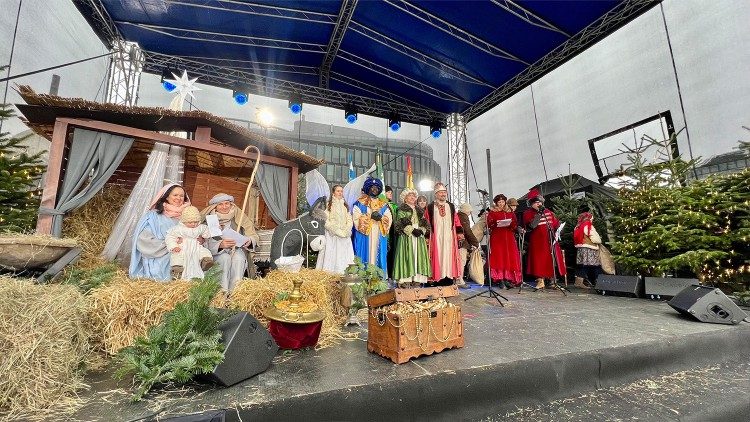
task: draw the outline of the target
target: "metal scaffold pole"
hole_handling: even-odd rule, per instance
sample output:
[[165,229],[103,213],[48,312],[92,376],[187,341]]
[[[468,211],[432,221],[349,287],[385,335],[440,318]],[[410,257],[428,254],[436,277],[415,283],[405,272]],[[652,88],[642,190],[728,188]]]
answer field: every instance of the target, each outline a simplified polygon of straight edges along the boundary
[[141,72],[143,71],[144,55],[140,48],[136,43],[121,41],[117,41],[114,45],[108,72],[108,80],[106,102],[123,105],[132,106],[137,104]]
[[447,129],[449,144],[448,175],[448,183],[450,200],[457,206],[468,201],[467,162],[466,128],[463,116],[453,112],[448,118],[447,123]]

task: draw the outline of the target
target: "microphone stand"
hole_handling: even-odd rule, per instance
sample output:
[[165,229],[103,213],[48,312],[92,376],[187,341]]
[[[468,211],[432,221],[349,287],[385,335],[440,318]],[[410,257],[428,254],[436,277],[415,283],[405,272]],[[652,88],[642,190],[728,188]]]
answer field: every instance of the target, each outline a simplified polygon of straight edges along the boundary
[[[551,258],[553,273],[551,281],[551,287],[558,290],[562,292],[564,296],[567,296],[568,289],[558,284],[557,279],[558,267],[557,256],[555,248],[555,236],[552,229],[552,224],[551,218],[545,225],[547,230],[548,240],[550,248]],[[546,208],[541,213],[543,218],[547,219]]]
[[521,234],[518,239],[519,262],[521,269],[521,276],[522,274],[521,282],[518,287],[518,293],[520,294],[523,288],[526,287],[530,289],[534,292],[540,290],[536,288],[536,286],[529,284],[524,281],[523,262],[523,248],[525,237],[526,229],[524,226],[524,230]]
[[[500,299],[501,298],[507,301],[509,300],[492,288],[492,282],[490,270],[490,258],[491,248],[489,236],[489,225],[485,223],[484,232],[485,244],[487,249],[486,282],[487,289],[466,298],[465,301],[487,294],[487,297],[491,298],[495,298],[502,307],[504,306]],[[482,198],[483,209],[486,209],[485,216],[485,220],[486,222],[489,212],[489,200],[487,191],[477,191],[482,194],[483,200]],[[480,253],[481,251],[481,245],[480,247]]]

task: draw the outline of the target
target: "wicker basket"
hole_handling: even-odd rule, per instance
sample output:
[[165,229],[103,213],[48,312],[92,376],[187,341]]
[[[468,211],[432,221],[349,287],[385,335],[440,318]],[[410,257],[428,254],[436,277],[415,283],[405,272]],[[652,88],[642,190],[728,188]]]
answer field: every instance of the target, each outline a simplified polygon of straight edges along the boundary
[[274,262],[279,270],[289,272],[299,272],[305,260],[305,258],[301,255],[282,257],[275,260]]
[[47,236],[27,235],[17,235],[15,236],[4,236],[0,237],[0,267],[16,271],[25,269],[42,268],[58,260],[72,248],[77,247],[77,242],[72,239],[60,239]]

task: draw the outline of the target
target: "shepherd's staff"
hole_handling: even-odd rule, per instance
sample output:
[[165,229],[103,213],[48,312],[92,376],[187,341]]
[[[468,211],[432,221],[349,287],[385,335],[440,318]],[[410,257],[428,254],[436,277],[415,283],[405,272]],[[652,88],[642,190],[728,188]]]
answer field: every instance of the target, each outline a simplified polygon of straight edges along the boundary
[[[255,176],[258,169],[261,158],[261,153],[257,146],[249,145],[243,150],[246,155],[250,149],[254,149],[257,155],[257,158],[251,174],[249,182],[247,186],[241,209],[241,213],[238,222],[238,230],[242,230],[242,225],[245,214],[245,209],[249,199],[250,194],[250,190],[254,181]],[[233,258],[237,245],[232,248],[231,258]]]

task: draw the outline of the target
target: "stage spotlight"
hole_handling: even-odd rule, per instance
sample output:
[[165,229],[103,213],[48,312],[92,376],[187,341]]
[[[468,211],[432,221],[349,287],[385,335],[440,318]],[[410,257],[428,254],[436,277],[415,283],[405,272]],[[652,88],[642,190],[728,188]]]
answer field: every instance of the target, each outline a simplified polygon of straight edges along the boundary
[[397,114],[392,114],[389,118],[388,125],[391,131],[396,132],[401,128],[401,120],[399,115]]
[[347,123],[351,125],[352,125],[357,122],[358,116],[358,110],[356,106],[350,104],[345,107],[345,118]]
[[300,97],[296,95],[293,95],[290,99],[288,103],[288,107],[292,113],[293,114],[300,114],[302,110],[303,105],[302,101]]
[[259,123],[264,127],[270,127],[274,120],[274,117],[270,110],[264,108],[259,110],[257,115]]
[[435,120],[430,125],[430,133],[433,138],[437,139],[441,136],[442,132],[442,128],[443,126],[439,121]]
[[162,71],[160,83],[167,92],[171,92],[175,90],[177,86],[173,83],[166,80],[170,79],[174,80],[175,78],[171,71],[167,69],[165,69]]
[[240,84],[236,84],[233,90],[232,96],[234,100],[238,105],[242,106],[246,104],[249,100],[249,94],[247,89],[243,88]]

